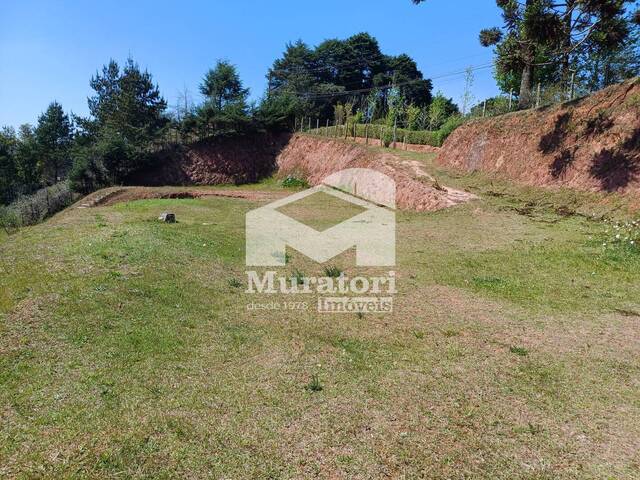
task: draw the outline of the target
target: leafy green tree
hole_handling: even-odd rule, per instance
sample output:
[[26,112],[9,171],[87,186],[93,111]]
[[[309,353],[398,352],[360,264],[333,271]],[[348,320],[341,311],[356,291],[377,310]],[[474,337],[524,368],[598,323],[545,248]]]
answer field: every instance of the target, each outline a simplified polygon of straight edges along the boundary
[[390,127],[398,126],[401,127],[405,119],[406,111],[406,101],[402,94],[401,90],[398,88],[391,88],[387,98],[387,108],[386,125]]
[[84,146],[74,148],[72,154],[74,161],[69,176],[71,183],[71,188],[75,191],[87,194],[100,188],[107,186],[111,183],[110,175],[103,163],[103,158],[99,149],[94,146],[88,147]]
[[72,133],[72,127],[69,118],[64,112],[61,105],[55,101],[50,104],[45,112],[39,117],[35,132],[35,138],[40,159],[40,169],[44,177],[45,183],[52,184],[61,180],[63,176],[67,174],[71,166],[71,161],[69,153],[73,138]]
[[438,130],[451,116],[459,114],[459,110],[456,104],[452,100],[447,98],[440,92],[438,92],[429,106],[427,118],[428,117],[429,130]]
[[406,113],[407,117],[407,123],[406,127],[410,130],[418,130],[419,126],[420,117],[423,111],[418,107],[412,104],[407,107]]
[[268,128],[279,129],[288,129],[293,128],[293,119],[301,116],[304,112],[303,102],[297,96],[290,93],[285,93],[281,94],[268,96],[262,100],[256,112],[256,117],[257,121]]
[[235,66],[224,60],[219,60],[214,68],[207,72],[200,86],[200,91],[216,110],[222,111],[226,107],[230,105],[241,105],[245,106],[249,91],[243,86]]
[[17,182],[18,179],[17,174],[16,161],[17,139],[14,131],[6,127],[0,130],[0,204],[7,204],[11,202],[15,196],[18,187]]
[[205,99],[204,103],[197,113],[201,123],[205,130],[224,131],[235,131],[244,129],[250,121],[248,110],[247,99],[249,92],[243,85],[235,66],[226,61],[217,61],[216,67],[207,72],[199,88]]
[[92,78],[90,84],[96,94],[88,100],[90,111],[96,125],[95,131],[108,127],[125,138],[139,148],[144,149],[160,135],[168,120],[164,115],[167,105],[158,88],[153,82],[151,74],[147,71],[142,71],[132,58],[128,58],[121,72],[117,63],[112,59],[102,70],[102,74],[98,73]]
[[74,158],[79,164],[74,170],[77,177],[80,166],[89,164],[84,159],[102,155],[101,162],[111,183],[121,182],[132,172],[148,161],[155,141],[161,137],[168,122],[165,112],[167,105],[149,71],[143,71],[130,57],[121,69],[113,59],[91,79],[90,85],[96,94],[88,99],[91,119],[82,119],[79,123],[82,129],[82,143],[91,153],[74,151]]
[[504,29],[492,28],[480,32],[480,41],[483,46],[496,45],[497,63],[497,74],[504,77],[510,72],[520,72],[520,83],[519,106],[524,109],[532,104],[532,91],[537,67],[553,66],[561,81],[567,84],[575,58],[590,45],[609,49],[621,45],[628,36],[628,25],[625,19],[625,5],[634,0],[527,0],[524,4],[515,0],[497,0],[497,4],[503,11]]
[[18,178],[22,188],[22,193],[30,193],[36,190],[42,186],[42,172],[41,170],[42,164],[40,160],[40,151],[33,127],[28,124],[24,124],[19,127],[18,134],[18,143],[16,153],[16,166]]
[[[587,90],[592,91],[598,90],[623,81],[629,78],[640,75],[640,20],[640,10],[629,16],[629,36],[627,41],[620,45],[609,47],[590,42],[585,51],[576,59],[579,81]],[[639,17],[637,22],[634,17]]]
[[367,33],[359,33],[344,40],[336,39],[325,40],[313,49],[300,40],[287,45],[283,56],[275,61],[269,72],[269,93],[266,98],[284,94],[297,96],[300,100],[305,115],[314,115],[321,118],[332,118],[335,104],[350,102],[361,112],[368,121],[385,116],[386,107],[388,103],[388,91],[395,86],[406,101],[420,107],[427,106],[431,99],[431,81],[424,79],[415,62],[408,55],[390,56],[383,54],[376,39]]
[[405,54],[395,56],[386,56],[384,62],[385,72],[376,76],[374,80],[375,84],[380,87],[387,86],[392,86],[398,89],[403,98],[408,102],[420,107],[428,105],[432,99],[432,84],[431,80],[424,79],[422,72],[418,69],[415,61],[409,56]]
[[[567,85],[576,58],[591,45],[609,49],[622,45],[628,37],[628,22],[625,18],[626,7],[636,0],[496,0],[497,5],[502,9],[504,24],[502,28],[494,27],[480,31],[480,43],[485,47],[496,46],[496,76],[500,86],[508,92],[513,86],[514,81],[519,80],[519,107],[524,108],[531,106],[533,81],[555,77]],[[416,5],[426,0],[413,0]]]

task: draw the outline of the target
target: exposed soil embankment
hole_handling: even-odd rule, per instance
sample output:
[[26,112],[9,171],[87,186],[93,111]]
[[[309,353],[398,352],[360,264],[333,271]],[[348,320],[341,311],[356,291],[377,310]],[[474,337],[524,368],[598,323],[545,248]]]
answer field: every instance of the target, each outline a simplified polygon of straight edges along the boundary
[[[404,160],[390,151],[381,152],[353,142],[306,135],[289,135],[254,134],[241,137],[218,138],[202,141],[187,147],[178,147],[160,152],[152,166],[133,175],[126,183],[130,185],[142,185],[149,187],[170,185],[191,186],[251,183],[270,175],[277,169],[281,177],[292,175],[306,179],[311,185],[317,185],[326,177],[338,171],[350,168],[370,168],[381,172],[394,179],[397,187],[396,204],[399,208],[421,211],[443,209],[475,198],[472,194],[441,186],[423,169],[419,162]],[[87,206],[106,205],[122,201],[146,198],[191,198],[213,194],[192,189],[174,190],[162,190],[140,187],[133,189],[107,190],[100,192],[105,198],[97,197],[84,202]]]
[[127,180],[127,184],[132,185],[160,186],[165,185],[203,185],[238,184],[254,182],[272,173],[275,167],[275,159],[290,138],[290,134],[255,133],[242,136],[219,137],[204,140],[185,147],[177,147],[163,151],[157,154],[152,166],[136,173]]
[[376,152],[353,142],[302,135],[295,135],[278,157],[278,176],[285,177],[290,175],[305,179],[312,185],[317,185],[330,174],[349,168],[368,168],[381,172],[395,180],[397,192],[396,203],[399,208],[421,211],[432,211],[452,206],[475,198],[472,194],[441,186],[417,165],[399,158],[390,152]]
[[582,99],[551,107],[505,115],[500,117],[471,122],[459,128],[447,139],[437,159],[440,164],[470,171],[479,170],[534,186],[566,186],[582,190],[633,193],[640,192],[640,79],[636,78]]

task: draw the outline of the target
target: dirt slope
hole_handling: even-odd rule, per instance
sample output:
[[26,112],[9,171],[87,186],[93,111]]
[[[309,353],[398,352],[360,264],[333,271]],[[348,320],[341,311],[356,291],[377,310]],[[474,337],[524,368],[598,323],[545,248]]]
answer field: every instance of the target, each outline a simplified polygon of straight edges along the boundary
[[419,166],[401,159],[390,152],[377,152],[350,141],[336,140],[303,135],[294,135],[277,159],[278,175],[284,177],[291,175],[306,179],[311,185],[317,185],[330,174],[348,168],[370,168],[384,173],[395,180],[397,190],[396,203],[399,208],[420,211],[434,211],[468,201],[474,197],[472,194],[440,186],[425,172]]
[[153,167],[138,172],[125,182],[130,185],[160,186],[167,185],[199,185],[236,184],[254,182],[272,173],[275,166],[275,158],[287,142],[290,134],[279,134],[257,133],[238,137],[214,138],[201,141],[186,147],[178,147],[160,152],[155,159]]
[[479,170],[531,185],[546,186],[561,185],[583,190],[637,193],[640,189],[640,78],[604,90],[586,98],[556,106],[501,116],[496,118],[474,121],[456,130],[445,143],[437,159],[440,164],[470,171]]

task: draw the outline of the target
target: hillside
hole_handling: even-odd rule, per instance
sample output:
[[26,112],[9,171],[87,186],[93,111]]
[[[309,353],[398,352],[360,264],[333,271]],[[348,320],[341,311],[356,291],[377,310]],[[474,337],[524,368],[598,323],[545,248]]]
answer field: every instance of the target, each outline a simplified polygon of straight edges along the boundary
[[565,186],[581,190],[630,193],[640,192],[640,79],[636,78],[581,99],[556,106],[509,114],[498,117],[473,121],[456,130],[446,141],[438,157],[438,164],[468,171],[478,170],[530,185],[541,186]]

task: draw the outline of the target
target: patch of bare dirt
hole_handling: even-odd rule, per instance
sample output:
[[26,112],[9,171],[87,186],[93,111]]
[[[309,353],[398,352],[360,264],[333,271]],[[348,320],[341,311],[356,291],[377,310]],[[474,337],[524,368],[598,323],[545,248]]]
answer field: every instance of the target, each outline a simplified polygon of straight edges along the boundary
[[469,201],[476,198],[473,194],[441,186],[418,165],[402,160],[391,152],[376,152],[353,142],[301,135],[295,135],[277,158],[278,173],[281,177],[292,175],[305,179],[312,185],[318,185],[330,174],[349,168],[369,168],[385,174],[396,182],[396,204],[400,209],[420,211],[435,211]]
[[447,139],[437,159],[438,163],[469,171],[479,170],[534,186],[565,186],[581,190],[629,193],[640,192],[640,79],[636,79],[603,90],[585,98],[555,106],[473,121],[459,128]]

